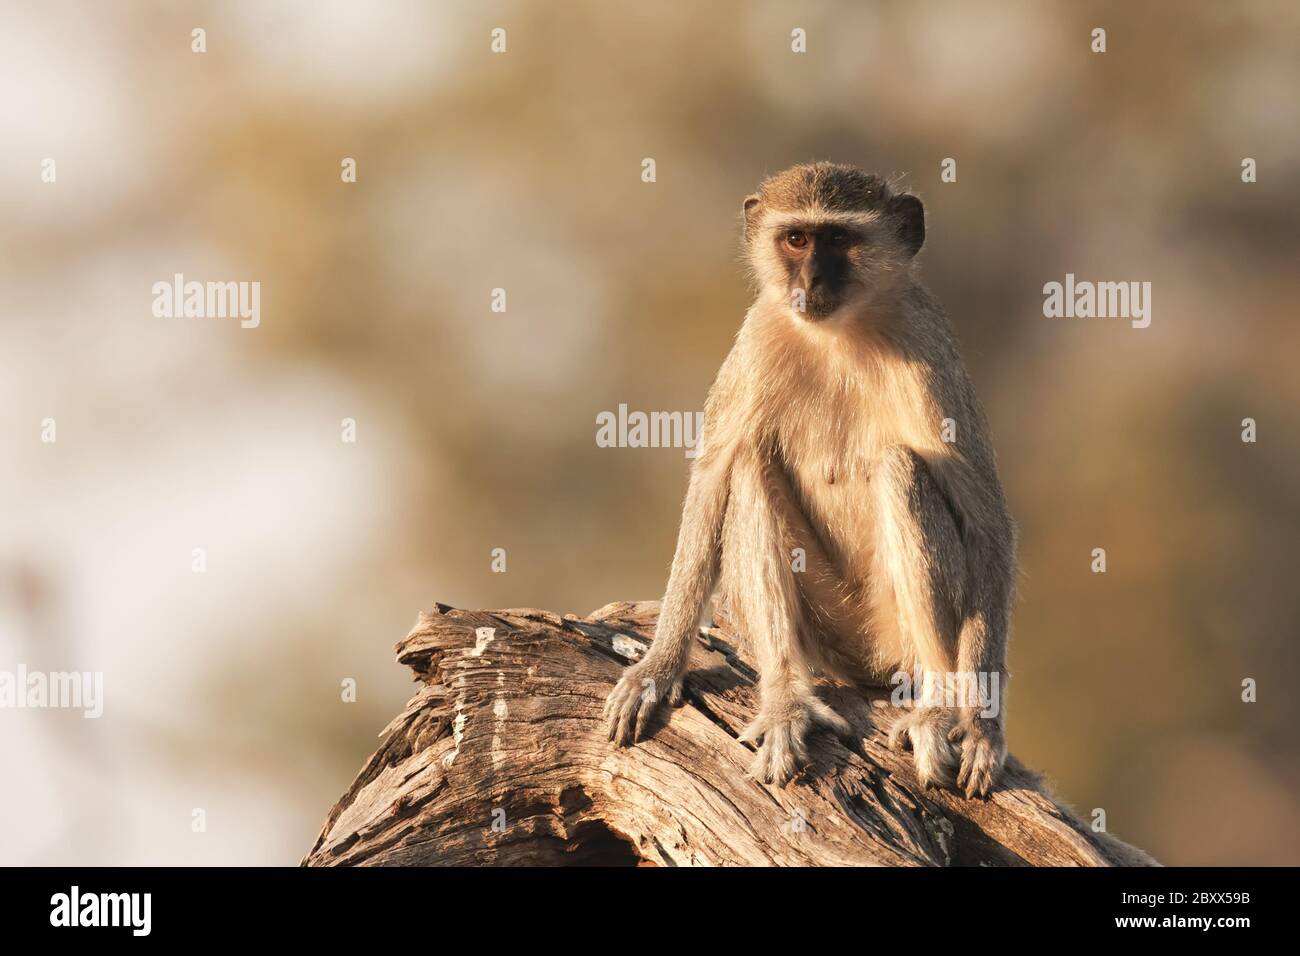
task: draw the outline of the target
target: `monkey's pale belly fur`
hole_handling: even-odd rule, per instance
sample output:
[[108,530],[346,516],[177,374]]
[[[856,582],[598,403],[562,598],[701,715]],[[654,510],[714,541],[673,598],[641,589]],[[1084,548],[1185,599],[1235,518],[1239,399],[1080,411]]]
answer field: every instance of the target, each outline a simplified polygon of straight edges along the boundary
[[[828,600],[837,601],[842,612],[837,620],[824,622],[806,638],[823,644],[824,668],[829,676],[850,680],[875,679],[880,682],[898,670],[912,671],[920,664],[911,644],[900,634],[891,584],[875,580],[873,570],[883,555],[877,543],[878,519],[870,495],[871,474],[881,464],[878,460],[846,468],[840,462],[793,476],[794,505],[801,504],[809,526],[795,531],[796,547],[802,547],[808,566],[796,578],[808,614],[815,623],[824,613]],[[816,507],[811,509],[800,489],[817,486]],[[820,538],[813,529],[825,529]]]

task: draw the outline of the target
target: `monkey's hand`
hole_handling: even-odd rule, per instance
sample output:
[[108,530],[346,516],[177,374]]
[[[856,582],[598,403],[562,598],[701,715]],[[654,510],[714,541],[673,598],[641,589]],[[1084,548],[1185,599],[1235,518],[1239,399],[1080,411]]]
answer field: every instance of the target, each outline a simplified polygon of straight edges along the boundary
[[949,734],[949,740],[958,745],[960,752],[960,769],[957,776],[956,785],[968,798],[988,796],[1005,762],[1007,750],[1002,720],[981,717],[973,713],[966,712],[961,715]]
[[605,701],[604,714],[608,726],[609,738],[617,747],[631,744],[643,737],[649,720],[661,702],[665,700],[672,706],[679,706],[682,701],[682,674],[671,667],[665,668],[650,655],[643,660],[627,668]]
[[950,729],[955,726],[955,717],[950,709],[917,706],[910,709],[897,718],[890,729],[888,739],[890,747],[896,750],[912,752],[918,780],[924,788],[950,786],[954,783],[957,760],[949,741]]
[[852,730],[848,722],[815,696],[809,695],[803,698],[795,698],[776,707],[764,707],[755,719],[743,729],[739,736],[740,741],[759,745],[749,773],[761,782],[782,786],[809,760],[805,740],[815,725],[827,727],[844,739],[852,737]]

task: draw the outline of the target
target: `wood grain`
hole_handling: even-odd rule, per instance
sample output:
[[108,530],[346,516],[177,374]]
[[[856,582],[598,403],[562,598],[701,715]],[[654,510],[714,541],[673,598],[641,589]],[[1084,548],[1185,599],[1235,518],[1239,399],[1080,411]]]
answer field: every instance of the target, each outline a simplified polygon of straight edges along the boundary
[[783,789],[759,784],[746,774],[754,750],[735,738],[756,710],[755,674],[722,628],[702,629],[694,647],[684,705],[658,716],[646,741],[621,750],[608,743],[601,714],[604,700],[623,667],[649,647],[659,603],[610,603],[584,619],[532,609],[469,611],[438,605],[397,646],[398,660],[412,669],[423,686],[382,733],[380,746],[329,814],[303,865],[913,865],[1156,865],[1146,853],[1090,828],[1051,796],[1041,779],[1011,758],[1000,786],[986,802],[918,785],[908,755],[891,751],[884,741],[897,709],[888,705],[886,691],[825,687],[825,697],[862,735],[852,748],[827,734],[814,735],[811,765]]

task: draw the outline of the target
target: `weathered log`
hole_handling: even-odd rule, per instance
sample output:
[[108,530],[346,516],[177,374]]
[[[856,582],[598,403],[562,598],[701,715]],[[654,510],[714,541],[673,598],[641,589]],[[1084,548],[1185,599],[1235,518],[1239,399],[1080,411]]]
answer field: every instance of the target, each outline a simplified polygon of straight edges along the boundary
[[621,750],[609,743],[602,718],[603,700],[627,662],[642,656],[652,636],[658,602],[610,604],[584,619],[536,610],[462,611],[438,604],[397,646],[398,661],[411,667],[424,686],[381,734],[382,743],[326,820],[303,865],[626,864],[689,865],[1155,865],[1146,853],[1089,827],[1050,795],[1041,778],[1011,758],[999,786],[987,801],[918,785],[909,756],[889,750],[885,736],[899,709],[887,705],[888,692],[826,687],[826,698],[862,736],[854,747],[822,732],[811,738],[811,765],[782,789],[757,783],[746,774],[754,750],[736,738],[756,709],[755,675],[722,628],[702,629],[693,651],[684,705],[657,716],[647,741]]

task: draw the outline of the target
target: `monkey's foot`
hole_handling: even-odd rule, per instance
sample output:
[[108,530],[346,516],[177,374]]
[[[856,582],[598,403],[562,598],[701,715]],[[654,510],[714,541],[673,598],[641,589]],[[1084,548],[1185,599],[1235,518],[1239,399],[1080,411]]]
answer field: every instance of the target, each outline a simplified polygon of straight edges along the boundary
[[918,779],[924,787],[945,787],[954,784],[954,772],[957,768],[957,758],[949,741],[949,731],[956,716],[952,712],[944,709],[916,707],[908,711],[896,720],[889,731],[889,745],[896,750],[909,750],[913,752]]
[[663,699],[674,707],[682,703],[682,677],[659,673],[649,659],[628,667],[605,701],[604,710],[610,740],[617,746],[626,746],[642,738],[651,717]]
[[759,745],[750,769],[751,775],[761,782],[783,786],[808,760],[805,739],[816,724],[827,727],[843,738],[851,737],[852,729],[848,722],[817,698],[812,697],[772,711],[764,710],[738,735],[741,741]]
[[960,746],[960,770],[956,779],[956,785],[968,798],[988,796],[1005,761],[1007,750],[1004,732],[1000,722],[978,717],[962,717],[949,733],[948,739]]

